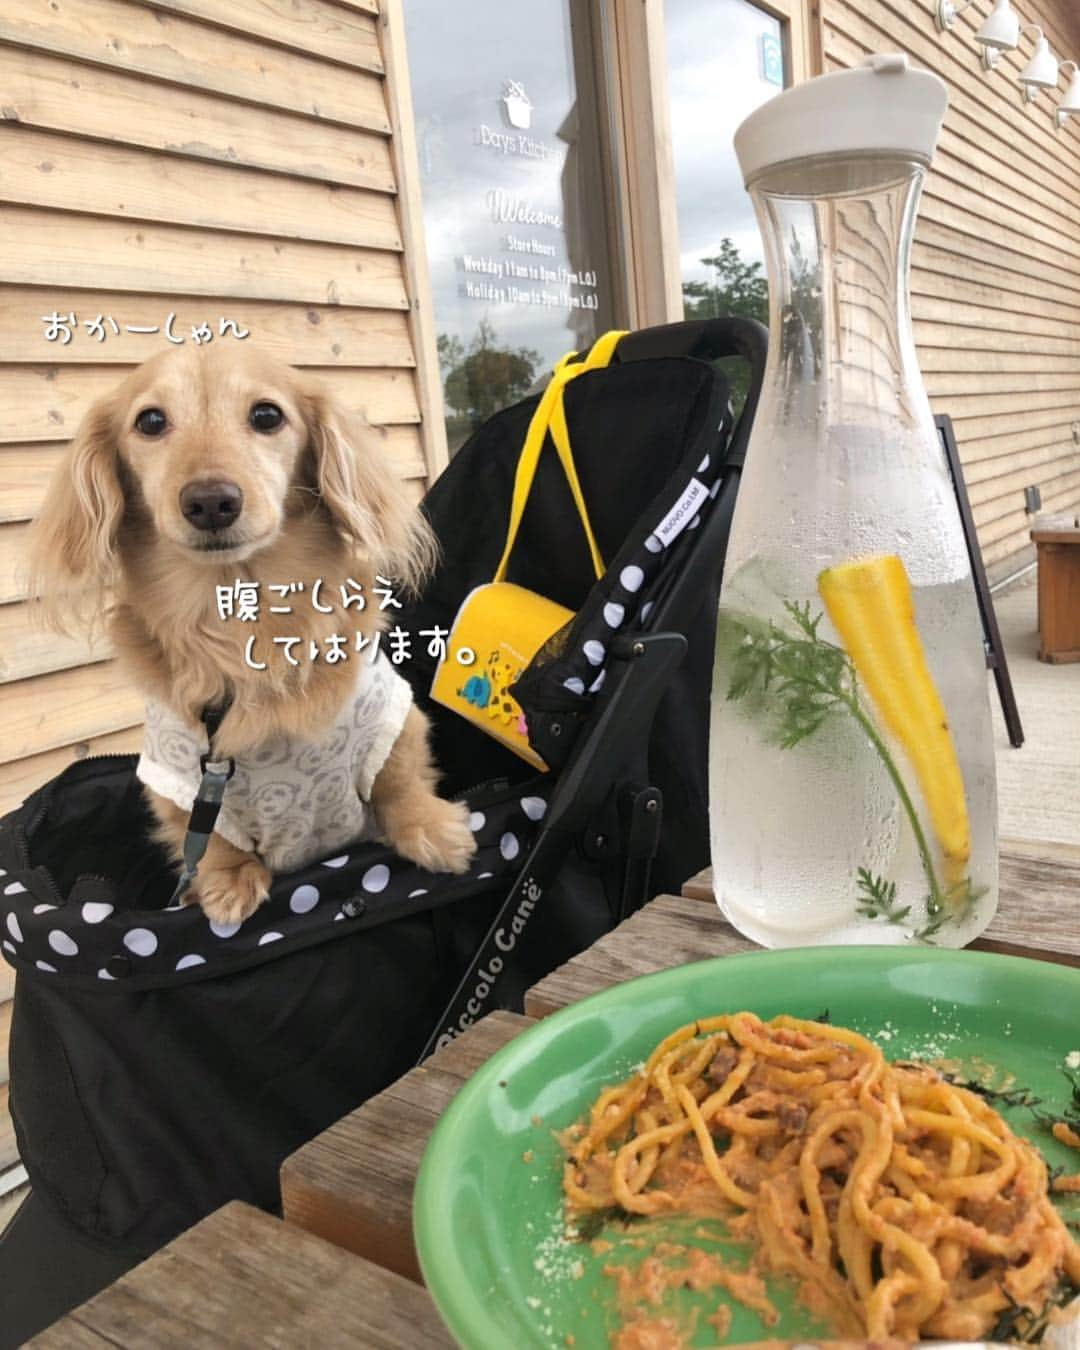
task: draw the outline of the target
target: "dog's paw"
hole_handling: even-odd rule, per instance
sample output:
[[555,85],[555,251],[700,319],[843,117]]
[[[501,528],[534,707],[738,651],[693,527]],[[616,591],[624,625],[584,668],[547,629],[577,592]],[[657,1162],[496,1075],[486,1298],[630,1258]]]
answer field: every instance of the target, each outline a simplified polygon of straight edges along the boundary
[[424,804],[423,815],[405,820],[397,819],[387,831],[388,841],[398,853],[429,871],[461,874],[467,871],[476,851],[476,843],[469,825],[469,810],[465,804],[432,797]]
[[271,878],[269,870],[256,859],[251,859],[235,867],[216,869],[198,877],[194,898],[201,906],[208,919],[217,924],[228,925],[242,923],[268,898]]

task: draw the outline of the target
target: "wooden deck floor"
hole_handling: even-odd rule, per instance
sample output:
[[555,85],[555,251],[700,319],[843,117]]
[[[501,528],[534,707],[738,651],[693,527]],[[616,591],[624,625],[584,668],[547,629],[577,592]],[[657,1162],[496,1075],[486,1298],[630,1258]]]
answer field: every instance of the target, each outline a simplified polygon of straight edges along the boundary
[[[1037,590],[1033,573],[1020,584],[994,599],[1025,735],[1025,744],[1018,750],[1009,745],[995,689],[991,682],[998,781],[1000,832],[1002,839],[1022,841],[1025,846],[1057,845],[1063,856],[1080,856],[1080,665],[1050,665],[1037,659]],[[1035,847],[1045,855],[1046,848]]]

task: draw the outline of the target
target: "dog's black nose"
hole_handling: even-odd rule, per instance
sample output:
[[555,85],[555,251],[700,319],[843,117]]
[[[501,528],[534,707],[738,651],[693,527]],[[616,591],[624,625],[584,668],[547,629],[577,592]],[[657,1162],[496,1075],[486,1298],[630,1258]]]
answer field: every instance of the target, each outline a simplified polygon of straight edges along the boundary
[[238,518],[242,510],[243,494],[240,486],[229,481],[200,481],[188,483],[180,492],[179,502],[182,514],[193,527],[200,530],[222,529],[232,525]]

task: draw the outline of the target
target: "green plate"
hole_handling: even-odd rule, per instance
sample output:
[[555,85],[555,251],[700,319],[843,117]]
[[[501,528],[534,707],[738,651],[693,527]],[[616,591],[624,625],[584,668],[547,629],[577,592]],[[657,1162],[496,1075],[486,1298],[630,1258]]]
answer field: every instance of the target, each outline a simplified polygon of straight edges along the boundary
[[[699,1016],[748,1009],[767,1019],[783,1012],[810,1019],[827,1011],[831,1022],[853,1028],[879,1043],[888,1058],[957,1059],[966,1077],[995,1069],[1061,1111],[1072,1091],[1062,1068],[1071,1052],[1080,1051],[1080,969],[968,951],[847,946],[764,952],[692,964],[616,986],[551,1016],[511,1042],[476,1073],[448,1109],[429,1142],[419,1174],[414,1207],[416,1241],[425,1280],[447,1325],[466,1350],[524,1350],[539,1347],[609,1350],[611,1331],[618,1325],[614,1281],[601,1273],[605,1263],[634,1265],[660,1239],[673,1240],[702,1229],[701,1221],[669,1220],[604,1228],[615,1250],[595,1256],[589,1243],[564,1238],[560,1181],[563,1156],[553,1134],[581,1118],[602,1087],[628,1075],[669,1031]],[[773,1330],[736,1303],[729,1341],[820,1336],[828,1331],[795,1304],[780,1280],[769,1289],[783,1316]],[[1080,1169],[1078,1154],[1058,1145],[1024,1108],[1003,1109],[1012,1127],[1037,1142],[1050,1164]],[[695,1346],[717,1344],[705,1317],[727,1296],[679,1291],[665,1298],[683,1325],[698,1305]],[[724,1242],[693,1238],[695,1244],[723,1252]],[[1072,1201],[1065,1217],[1080,1215],[1080,1196]]]

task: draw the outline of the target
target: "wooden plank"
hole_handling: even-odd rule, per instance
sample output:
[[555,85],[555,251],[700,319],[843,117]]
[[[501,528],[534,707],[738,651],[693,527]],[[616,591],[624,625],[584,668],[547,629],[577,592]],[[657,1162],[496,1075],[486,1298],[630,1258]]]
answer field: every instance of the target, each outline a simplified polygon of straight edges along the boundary
[[528,1018],[506,1012],[493,1012],[384,1092],[377,1095],[287,1158],[280,1171],[284,1219],[409,1278],[421,1279],[412,1235],[411,1212],[413,1188],[422,1152],[439,1116],[468,1077],[495,1052],[533,1022]]
[[158,1350],[186,1350],[199,1345],[241,1350],[254,1346],[323,1347],[370,1347],[374,1350],[452,1350],[455,1342],[443,1325],[428,1294],[414,1284],[250,1206],[235,1201],[206,1218],[27,1344],[35,1350],[65,1350],[83,1345],[154,1347]]
[[[1080,917],[1072,900],[1080,891],[1080,849],[1059,845],[1003,840],[999,857],[999,908],[982,938],[972,945],[984,950],[1009,950],[1029,957],[1080,966]],[[684,883],[682,893],[684,900],[713,902],[712,871],[708,867]],[[702,911],[727,926],[714,902],[703,906]],[[607,935],[589,951],[605,945],[615,935]]]
[[0,0],[0,42],[58,55],[110,69],[271,108],[279,108],[357,128],[382,132],[388,131],[380,81],[381,65],[375,43],[341,47],[352,59],[348,68],[293,50],[255,40],[234,25],[209,27],[182,14],[118,0],[29,0]]
[[539,1019],[598,990],[663,969],[698,960],[759,950],[756,944],[744,938],[725,922],[715,905],[708,906],[683,898],[661,895],[584,952],[555,970],[525,993],[526,1014]]
[[[1020,405],[994,415],[969,415],[977,410],[977,404],[973,403],[966,409],[967,415],[957,432],[961,447],[972,441],[992,437],[1000,438],[1041,429],[1056,428],[1079,411],[1076,404],[1065,403],[1062,407],[1042,407],[1030,408]],[[941,401],[935,412],[952,413],[950,401]]]
[[328,0],[331,5],[365,14],[378,15],[380,11],[378,0]]
[[233,0],[225,7],[216,0],[148,0],[154,10],[187,15],[228,31],[234,31],[341,64],[368,71],[381,71],[382,64],[374,21],[376,5],[355,6],[356,13],[316,0]]
[[[1017,502],[1006,496],[982,503],[973,513],[981,530],[985,530],[987,539],[999,538],[1008,529],[1022,529],[1026,534],[1032,523],[1023,501]],[[1042,497],[1042,509],[1047,512],[1065,511],[1080,499],[1080,470],[1045,484],[1040,490]]]
[[400,251],[402,244],[392,196],[364,188],[338,186],[295,176],[284,183],[280,174],[33,129],[16,123],[0,121],[0,201],[51,209],[202,228]]
[[[116,385],[124,373],[115,367],[73,366],[60,369],[50,366],[0,366],[0,442],[54,441],[58,434],[71,436],[92,401]],[[372,423],[415,423],[419,418],[412,375],[408,370],[342,370],[334,371],[333,388],[346,406],[365,410]]]
[[422,444],[430,482],[440,474],[449,461],[443,402],[442,379],[438,358],[433,293],[428,267],[415,128],[405,46],[405,24],[402,0],[388,0],[380,20],[380,32],[388,73],[386,94],[393,135],[391,143],[394,175],[400,186],[397,206],[405,250],[403,261],[409,308],[409,326],[416,366],[416,386],[422,426]]
[[943,280],[933,286],[916,285],[912,292],[911,308],[913,317],[920,320],[934,320],[964,327],[991,329],[1006,325],[1013,327],[1015,332],[1050,338],[1067,338],[1075,332],[1075,324],[1038,312],[1021,312],[990,304],[972,304],[969,299],[971,292],[960,282],[949,284]]
[[969,496],[973,507],[1009,497],[1022,499],[1025,486],[1033,483],[1052,492],[1076,483],[1075,473],[1080,467],[1080,455],[1071,443],[1067,446],[1058,446],[1052,458],[1038,459],[1028,456],[1023,457],[1022,467],[1008,473],[1000,466],[997,473],[973,484],[969,482]]
[[[143,713],[141,705],[138,711],[139,723],[120,731],[89,737],[46,752],[0,765],[0,816],[19,806],[27,796],[73,763],[93,755],[137,753],[141,748],[143,736],[141,724]],[[8,997],[5,975],[11,968],[0,962],[0,996]]]
[[111,644],[100,636],[92,642],[83,639],[60,636],[43,630],[33,622],[29,605],[0,606],[0,685],[55,671],[67,669],[106,659],[112,654]]
[[1016,239],[1017,249],[1006,249],[995,243],[981,242],[981,247],[974,247],[972,236],[930,218],[920,219],[912,252],[913,267],[917,273],[937,272],[947,275],[957,273],[957,258],[963,261],[963,278],[994,288],[1001,288],[1013,294],[1024,295],[1025,278],[1031,283],[1029,295],[1075,307],[1080,301],[1080,277],[1070,268],[1049,265],[1021,252],[1022,236]]
[[395,191],[386,136],[365,132],[148,81],[136,77],[22,49],[0,47],[0,119],[28,126],[165,151],[195,159],[234,164],[386,192]]
[[991,217],[981,214],[979,200],[966,198],[963,189],[953,187],[947,196],[934,192],[924,194],[921,200],[916,235],[918,240],[927,221],[934,222],[943,229],[951,230],[961,237],[965,244],[971,239],[972,251],[999,249],[1004,253],[1021,254],[1021,258],[1013,258],[1009,270],[1015,270],[1021,265],[1025,247],[1033,269],[1038,268],[1040,275],[1047,276],[1051,267],[1062,268],[1062,260],[1058,252],[1036,240],[1026,240],[1022,231],[1018,233],[1010,220],[999,216]]
[[16,682],[6,687],[4,693],[4,736],[0,744],[0,764],[5,765],[111,732],[125,730],[142,722],[144,702],[115,661],[96,664]]
[[[527,992],[524,1004],[529,1015],[540,1018],[609,987],[643,975],[694,961],[762,949],[735,932],[715,904],[686,896],[661,896]],[[1003,855],[1000,908],[985,936],[972,947],[1080,967],[1080,921],[1074,921],[1063,931],[1057,920],[1068,905],[1068,898],[1080,880],[1080,869],[1024,859],[1022,863]]]
[[2,525],[0,529],[0,604],[5,604],[26,598],[26,591],[23,575],[26,553],[26,537],[29,527],[25,525]]
[[966,482],[974,483],[1007,471],[1018,463],[1030,464],[1035,467],[1077,448],[1072,431],[1072,423],[1055,427],[1039,428],[1029,433],[1018,432],[996,436],[987,436],[969,441],[962,449]]
[[[65,448],[65,443],[41,443],[36,445],[14,445],[0,448],[0,523],[27,520],[37,513],[48,482],[59,463]],[[4,660],[4,639],[0,636],[0,669]],[[4,611],[0,609],[0,632],[5,621]]]
[[[1000,335],[1004,338],[1012,337],[1011,347],[979,344],[986,330],[952,329],[943,324],[919,324],[920,333],[930,329],[938,330],[933,343],[916,334],[920,368],[924,374],[949,371],[979,373],[986,377],[1001,373],[1008,374],[1075,371],[1080,360],[1080,346],[1060,339],[1041,338],[1036,335]],[[1035,349],[1045,343],[1048,347],[1059,342],[1064,349],[1075,345],[1079,349],[1074,353],[1065,351],[1060,354]],[[946,336],[949,330],[953,335],[951,340]]]
[[0,208],[0,280],[27,285],[48,286],[59,302],[66,288],[97,288],[205,296],[355,305],[394,309],[407,308],[400,258],[397,253],[302,241],[272,239],[152,223],[143,225],[27,207]]
[[[49,287],[0,287],[0,364],[22,364],[46,361],[60,365],[84,363],[134,365],[157,353],[167,342],[164,333],[170,312],[174,315],[172,331],[190,343],[192,327],[211,322],[215,341],[235,342],[230,329],[222,339],[220,319],[232,318],[260,350],[296,366],[326,366],[325,378],[336,379],[335,367],[410,367],[414,365],[406,312],[399,310],[371,309],[332,305],[303,305],[214,296],[204,298],[94,290],[65,290],[61,297]],[[68,343],[60,333],[53,341],[46,340],[46,317],[57,311],[66,316],[75,312],[76,326]],[[156,333],[131,333],[127,326],[158,328]],[[107,319],[111,316],[121,331],[115,334]],[[93,326],[100,319],[101,338]]]
[[[1080,361],[1069,370],[1059,372],[1029,371],[1010,373],[958,372],[923,372],[925,385],[929,396],[940,399],[962,397],[966,395],[991,393],[999,397],[1010,397],[1015,401],[1018,395],[1026,395],[1029,401],[1037,401],[1036,396],[1043,393],[1056,393],[1063,391],[1073,394],[1080,392]],[[1080,398],[1075,405],[1080,412]]]

